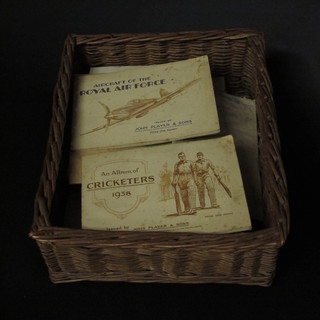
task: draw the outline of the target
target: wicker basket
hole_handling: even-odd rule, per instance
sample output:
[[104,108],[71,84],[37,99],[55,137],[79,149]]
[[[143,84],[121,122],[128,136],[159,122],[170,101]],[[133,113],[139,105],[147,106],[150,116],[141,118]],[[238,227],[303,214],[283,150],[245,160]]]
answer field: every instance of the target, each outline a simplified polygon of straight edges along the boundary
[[[30,236],[36,240],[49,270],[50,278],[54,283],[88,280],[95,281],[168,282],[185,283],[234,283],[267,286],[271,284],[274,276],[279,248],[284,244],[289,230],[289,212],[286,180],[280,153],[280,147],[271,85],[265,63],[265,47],[263,34],[250,30],[230,30],[219,31],[144,34],[69,35],[65,41],[59,73],[53,99],[53,112],[43,170],[35,200],[34,220]],[[70,110],[72,106],[72,73],[87,72],[91,66],[114,65],[140,65],[164,63],[195,57],[200,55],[208,55],[213,75],[225,77],[228,91],[232,94],[254,98],[256,102],[258,124],[259,156],[263,198],[264,216],[260,226],[255,227],[253,231],[230,234],[203,234],[160,232],[113,232],[86,230],[64,224],[64,216],[68,214],[68,207],[65,203],[68,195],[68,187],[66,176],[70,138]]]

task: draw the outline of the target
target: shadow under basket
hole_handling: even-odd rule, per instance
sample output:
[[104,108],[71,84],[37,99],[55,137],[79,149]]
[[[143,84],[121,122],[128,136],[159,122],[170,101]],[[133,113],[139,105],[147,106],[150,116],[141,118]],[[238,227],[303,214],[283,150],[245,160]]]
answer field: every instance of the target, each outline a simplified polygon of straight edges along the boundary
[[[286,180],[280,153],[280,144],[276,120],[276,113],[272,93],[272,88],[265,62],[265,46],[263,34],[254,30],[236,29],[214,31],[147,34],[68,35],[65,41],[57,83],[54,91],[52,119],[50,126],[48,143],[38,190],[35,199],[34,218],[30,236],[36,240],[49,271],[51,281],[57,283],[79,281],[113,281],[177,283],[233,283],[251,285],[270,286],[274,277],[279,250],[285,243],[289,230],[289,211]],[[88,72],[90,67],[104,66],[145,65],[165,63],[201,56],[208,55],[212,74],[225,78],[228,93],[239,96],[255,99],[258,125],[259,162],[260,167],[263,214],[261,221],[255,222],[252,231],[224,234],[205,234],[170,232],[101,231],[81,229],[81,198],[80,189],[68,185],[67,172],[70,144],[73,74]]]

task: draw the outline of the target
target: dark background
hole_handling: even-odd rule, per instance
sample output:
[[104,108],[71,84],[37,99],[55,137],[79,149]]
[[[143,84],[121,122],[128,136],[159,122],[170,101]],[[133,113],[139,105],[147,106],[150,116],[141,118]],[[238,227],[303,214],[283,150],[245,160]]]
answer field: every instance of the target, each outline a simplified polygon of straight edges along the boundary
[[[320,248],[318,239],[319,187],[319,133],[320,51],[319,40],[320,2],[307,0],[285,1],[206,1],[202,0],[182,1],[125,1],[121,0],[107,1],[4,1],[0,2],[0,53],[1,171],[0,226],[1,230],[0,291],[0,319],[125,319],[192,319],[197,318],[232,319],[320,319]],[[242,27],[256,29],[265,33],[267,65],[273,85],[282,149],[282,155],[287,175],[291,213],[291,230],[287,242],[280,252],[273,286],[266,288],[250,286],[214,284],[194,285],[110,283],[95,283],[51,284],[46,267],[36,243],[28,237],[33,215],[33,201],[42,167],[51,115],[52,95],[57,76],[63,44],[67,33],[91,34],[104,33],[167,32],[220,29]]]

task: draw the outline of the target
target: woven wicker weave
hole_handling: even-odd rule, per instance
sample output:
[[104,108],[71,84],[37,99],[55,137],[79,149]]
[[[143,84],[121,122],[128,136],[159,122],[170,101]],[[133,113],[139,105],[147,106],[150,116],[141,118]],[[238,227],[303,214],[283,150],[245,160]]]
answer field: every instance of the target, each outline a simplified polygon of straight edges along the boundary
[[[280,153],[280,145],[271,85],[265,63],[265,47],[263,34],[250,30],[218,30],[220,31],[146,34],[69,35],[65,42],[60,69],[53,99],[53,112],[44,166],[35,200],[34,220],[30,234],[37,242],[49,270],[50,279],[56,283],[86,280],[103,281],[161,282],[194,283],[227,283],[250,284],[266,286],[271,285],[275,272],[279,248],[284,244],[289,230],[289,212],[286,181]],[[89,67],[106,65],[140,65],[164,63],[193,57],[208,54],[212,72],[216,76],[224,76],[227,83],[227,90],[232,94],[255,98],[257,110],[260,166],[263,196],[264,220],[261,227],[253,231],[230,234],[206,234],[153,232],[112,232],[85,230],[78,228],[64,227],[62,221],[65,214],[64,198],[66,187],[66,166],[68,151],[70,119],[69,110],[72,105],[72,73],[87,72]]]

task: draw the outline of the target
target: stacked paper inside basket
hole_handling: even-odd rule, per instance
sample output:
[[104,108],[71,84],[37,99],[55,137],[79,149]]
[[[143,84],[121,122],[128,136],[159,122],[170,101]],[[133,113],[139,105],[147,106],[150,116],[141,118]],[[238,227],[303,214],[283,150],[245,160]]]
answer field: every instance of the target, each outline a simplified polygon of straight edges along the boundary
[[82,227],[88,229],[150,231],[233,232],[252,229],[249,210],[259,215],[260,207],[257,136],[254,101],[229,95],[224,92],[223,79],[215,79],[214,86],[207,55],[196,58],[160,65],[112,68],[108,67],[92,68],[90,74],[76,76],[74,90],[72,141],[70,168],[70,184],[82,184]]

